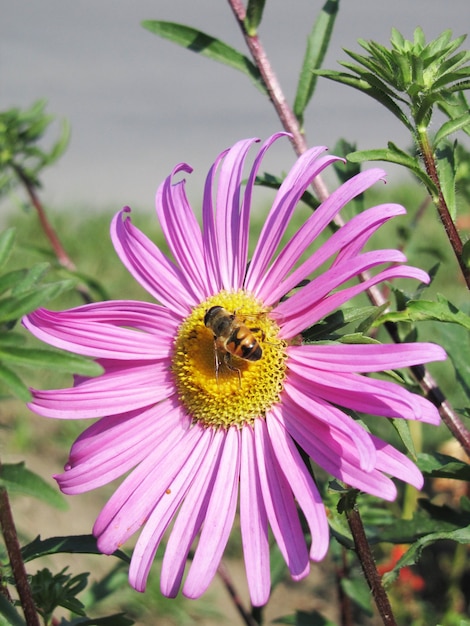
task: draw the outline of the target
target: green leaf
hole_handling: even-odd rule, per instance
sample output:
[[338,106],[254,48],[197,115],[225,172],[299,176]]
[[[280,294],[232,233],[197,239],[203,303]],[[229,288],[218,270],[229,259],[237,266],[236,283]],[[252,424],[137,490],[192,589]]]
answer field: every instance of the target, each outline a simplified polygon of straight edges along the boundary
[[453,457],[435,452],[431,453],[420,453],[418,456],[418,467],[425,475],[434,478],[448,478],[470,482],[470,465],[460,460]]
[[127,617],[123,612],[116,614],[98,618],[80,618],[74,619],[72,624],[69,626],[132,626],[135,622],[131,619]]
[[416,459],[416,452],[413,440],[408,422],[405,420],[397,418],[393,418],[391,421],[402,442],[413,459]]
[[18,296],[34,288],[42,279],[46,275],[50,268],[50,264],[46,262],[42,263],[39,263],[30,268],[26,270],[25,276],[21,279],[12,291],[12,295]]
[[415,564],[419,559],[424,548],[440,540],[454,541],[462,544],[466,544],[470,543],[470,525],[464,528],[460,528],[452,531],[431,533],[417,540],[399,560],[394,568],[383,576],[383,580],[386,585],[394,581],[396,578],[400,569]]
[[70,280],[65,280],[58,282],[42,285],[27,292],[17,297],[10,297],[0,301],[0,322],[10,321],[15,320],[43,305],[48,301],[56,297],[65,291],[71,289],[74,285],[74,281]]
[[[80,535],[76,536],[51,537],[42,541],[39,535],[31,542],[22,548],[23,561],[28,562],[43,556],[61,553],[101,554],[96,545],[96,538],[92,535]],[[113,556],[122,560],[127,563],[130,563],[130,559],[122,550],[118,550],[113,553]]]
[[35,497],[61,510],[66,510],[67,506],[66,502],[61,493],[38,475],[25,468],[25,464],[23,462],[16,464],[3,464],[0,469],[0,485],[6,488],[9,493],[13,493]]
[[209,35],[191,27],[176,23],[156,20],[146,20],[142,22],[142,26],[149,31],[172,42],[202,55],[213,60],[220,62],[242,72],[251,78],[254,83],[265,95],[267,91],[260,74],[255,65],[245,56],[230,46],[219,40]]
[[0,346],[0,360],[10,362],[19,365],[40,368],[45,368],[62,372],[67,373],[77,374],[85,376],[98,376],[103,372],[103,368],[97,363],[88,358],[82,356],[64,352],[57,352],[50,350]]
[[27,269],[20,269],[8,272],[0,276],[0,294],[2,294],[16,286],[22,281],[24,280],[27,274]]
[[384,161],[398,164],[408,168],[422,181],[430,192],[435,196],[438,194],[436,186],[420,165],[416,158],[399,149],[394,143],[388,142],[388,149],[378,149],[359,151],[348,154],[347,158],[353,162],[376,161]]
[[456,210],[457,212],[455,193],[455,161],[453,148],[449,145],[445,145],[441,148],[438,148],[435,153],[436,157],[440,184],[443,195],[452,220],[456,220]]
[[339,5],[339,0],[327,0],[315,21],[307,42],[307,46],[297,88],[294,105],[294,113],[301,124],[304,112],[313,94],[316,85],[317,75],[313,71],[320,68],[324,59],[331,37],[336,17],[338,13]]
[[437,132],[434,138],[434,144],[437,145],[445,138],[451,134],[467,126],[470,128],[470,115],[466,114],[454,119],[451,119],[444,123]]
[[2,267],[7,261],[9,257],[12,250],[16,235],[16,232],[14,228],[10,228],[0,233],[0,267]]
[[273,620],[273,624],[284,624],[288,626],[337,626],[336,623],[331,621],[323,616],[318,611],[314,610],[308,612],[299,610],[294,614],[280,617]]
[[352,578],[345,578],[343,577],[340,582],[341,587],[346,595],[368,616],[371,617],[373,613],[371,606],[371,599],[370,590],[364,578],[360,578],[356,577]]
[[437,295],[438,302],[421,300],[409,300],[405,310],[390,313],[386,313],[379,318],[374,325],[377,326],[388,321],[410,321],[414,322],[421,321],[428,321],[432,320],[457,324],[470,331],[470,317],[461,311],[449,301],[439,294]]
[[22,381],[16,373],[2,363],[0,361],[0,380],[11,392],[17,398],[26,403],[31,401],[32,397],[28,388]]
[[386,92],[386,88],[380,88],[373,86],[365,78],[358,78],[348,73],[326,70],[316,70],[316,74],[345,85],[350,86],[373,98],[387,108],[391,112],[413,133],[413,127],[409,121],[407,116],[391,97]]
[[6,618],[8,626],[26,626],[26,623],[9,600],[2,594],[0,594],[0,615]]
[[246,32],[251,36],[255,36],[257,32],[258,27],[261,22],[263,12],[265,3],[265,0],[248,0],[248,3],[246,11],[246,17],[244,21]]

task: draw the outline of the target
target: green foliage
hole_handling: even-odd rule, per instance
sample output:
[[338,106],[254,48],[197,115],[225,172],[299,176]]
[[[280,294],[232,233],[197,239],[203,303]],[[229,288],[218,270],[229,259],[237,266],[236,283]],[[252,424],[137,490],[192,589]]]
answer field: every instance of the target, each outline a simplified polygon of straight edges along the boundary
[[26,468],[24,462],[14,464],[2,464],[0,467],[0,487],[6,488],[9,493],[23,495],[40,499],[60,510],[64,510],[68,508],[65,500],[59,492],[37,474],[32,472]]
[[[70,553],[93,554],[97,555],[101,554],[96,545],[96,538],[92,535],[78,535],[76,536],[52,537],[42,540],[39,536],[30,543],[23,547],[22,552],[24,562],[28,562],[43,556],[61,553]],[[129,558],[122,550],[118,550],[112,555],[127,563],[131,562]]]
[[0,196],[8,192],[14,185],[25,182],[33,187],[40,187],[39,175],[44,168],[55,163],[65,150],[68,144],[70,133],[69,125],[63,120],[59,138],[48,151],[39,147],[38,143],[43,137],[53,121],[54,117],[45,113],[46,104],[45,100],[39,100],[26,110],[15,108],[0,113]]
[[39,614],[43,617],[48,624],[56,607],[63,607],[78,615],[85,616],[83,604],[75,597],[87,586],[88,573],[82,573],[76,576],[64,573],[69,569],[66,567],[58,573],[54,575],[46,568],[39,571],[31,577],[31,582],[30,582],[33,598]]
[[259,71],[249,59],[229,45],[218,39],[191,27],[176,23],[156,20],[146,20],[142,22],[142,26],[150,32],[208,58],[227,65],[246,74],[263,93],[267,93]]
[[326,0],[314,23],[308,39],[302,67],[299,75],[299,79],[293,109],[294,113],[302,126],[303,123],[304,112],[314,92],[316,84],[317,78],[315,71],[320,68],[325,56],[332,34],[335,21],[339,8],[339,0]]
[[18,366],[24,366],[36,368],[45,368],[64,372],[77,373],[87,376],[98,375],[103,370],[99,365],[83,357],[56,351],[32,348],[24,346],[24,337],[13,330],[19,318],[44,305],[51,300],[62,295],[74,286],[74,280],[63,280],[47,283],[43,280],[49,269],[49,263],[39,263],[27,269],[4,270],[13,250],[15,235],[15,229],[8,229],[0,235],[0,271],[4,271],[0,276],[0,381],[17,397],[26,402],[30,400],[30,392],[14,369]]

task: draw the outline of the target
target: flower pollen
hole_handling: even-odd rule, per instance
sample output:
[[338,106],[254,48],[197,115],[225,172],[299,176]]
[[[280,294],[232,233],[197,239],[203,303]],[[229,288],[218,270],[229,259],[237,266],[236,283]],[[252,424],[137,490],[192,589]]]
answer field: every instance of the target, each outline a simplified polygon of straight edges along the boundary
[[[286,368],[286,343],[278,338],[279,328],[259,302],[244,291],[233,293],[221,291],[194,308],[190,315],[181,324],[176,341],[172,368],[175,376],[180,399],[194,420],[208,426],[222,427],[250,425],[257,417],[264,417],[271,406],[277,402],[282,391]],[[227,318],[227,332],[224,337],[220,337],[216,347],[215,334],[204,322],[207,311],[215,306],[222,307],[220,315]],[[240,340],[247,335],[258,342],[262,352],[261,358],[253,361],[240,357]],[[224,347],[230,344],[230,351]]]

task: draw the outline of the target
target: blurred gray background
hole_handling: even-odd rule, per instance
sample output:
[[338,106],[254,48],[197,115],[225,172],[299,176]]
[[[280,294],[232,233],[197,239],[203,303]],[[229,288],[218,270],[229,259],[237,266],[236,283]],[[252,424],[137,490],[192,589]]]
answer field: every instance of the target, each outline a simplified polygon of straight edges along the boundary
[[[2,0],[0,16],[0,109],[29,105],[42,96],[48,100],[48,112],[68,119],[72,127],[71,144],[59,164],[47,171],[43,199],[54,207],[120,207],[125,204],[152,208],[155,188],[177,162],[186,161],[196,168],[189,185],[189,197],[199,197],[207,170],[217,154],[241,137],[257,136],[263,138],[280,129],[280,124],[269,102],[257,91],[246,76],[154,36],[140,26],[143,19],[159,19],[182,22],[219,37],[246,54],[243,40],[227,3],[221,0],[129,0],[40,0]],[[342,47],[359,51],[357,38],[372,39],[388,45],[392,25],[410,40],[417,25],[421,25],[428,41],[449,27],[455,37],[468,31],[470,24],[470,0],[343,0],[325,67],[339,70],[337,61],[347,59]],[[368,97],[325,79],[319,79],[315,96],[306,113],[305,126],[309,144],[333,145],[340,136],[357,141],[360,149],[383,146],[390,137],[404,148],[408,137],[397,121]],[[310,27],[324,0],[267,0],[260,36],[288,99],[292,101]],[[294,158],[287,141],[273,152],[270,170],[288,169]],[[392,178],[399,174],[387,165]]]

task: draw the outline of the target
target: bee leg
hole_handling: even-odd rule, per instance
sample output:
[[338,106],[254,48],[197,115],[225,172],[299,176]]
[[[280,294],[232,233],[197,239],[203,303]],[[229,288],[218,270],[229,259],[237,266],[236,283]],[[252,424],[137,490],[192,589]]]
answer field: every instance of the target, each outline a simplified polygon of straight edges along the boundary
[[229,370],[233,372],[237,372],[239,383],[239,387],[241,390],[241,374],[240,369],[233,366],[231,360],[231,354],[227,352],[224,356],[224,362],[226,366]]
[[221,363],[219,356],[218,350],[217,343],[214,336],[214,366],[215,376],[217,384],[218,384],[219,380],[219,371]]

